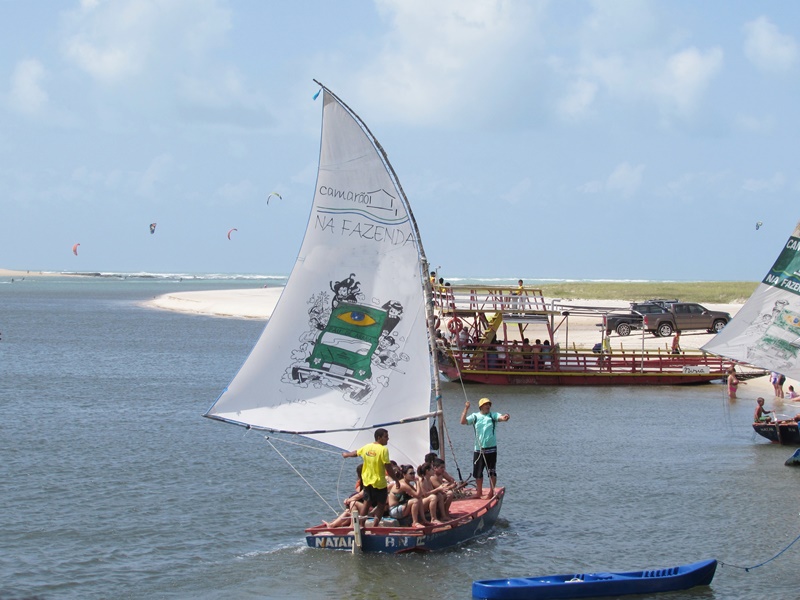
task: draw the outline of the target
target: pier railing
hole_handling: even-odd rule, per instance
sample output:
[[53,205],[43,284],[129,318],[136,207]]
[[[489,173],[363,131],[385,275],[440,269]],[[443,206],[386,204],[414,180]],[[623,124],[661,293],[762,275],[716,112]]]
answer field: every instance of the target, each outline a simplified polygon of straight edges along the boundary
[[477,313],[500,312],[512,315],[538,315],[545,316],[551,313],[548,309],[541,289],[530,287],[489,286],[451,285],[437,285],[434,286],[433,295],[436,306],[444,316],[458,316],[473,315]]
[[525,348],[517,343],[504,343],[491,346],[477,345],[453,346],[446,351],[447,357],[461,371],[483,371],[495,373],[519,374],[530,372],[644,373],[683,373],[694,370],[706,370],[710,373],[722,373],[731,362],[726,359],[697,350],[688,350],[680,354],[672,354],[660,349],[639,351],[622,350],[609,355],[576,348],[564,349],[558,346]]

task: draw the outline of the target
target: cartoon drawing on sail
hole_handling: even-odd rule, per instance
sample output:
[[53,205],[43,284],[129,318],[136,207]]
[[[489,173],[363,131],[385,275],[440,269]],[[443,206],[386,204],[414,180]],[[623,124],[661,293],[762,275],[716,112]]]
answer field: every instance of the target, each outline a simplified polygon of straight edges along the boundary
[[400,324],[402,313],[402,304],[394,301],[385,302],[381,307],[364,303],[360,285],[352,272],[349,277],[330,284],[333,296],[329,313],[323,306],[328,294],[321,292],[309,300],[309,329],[300,336],[301,347],[292,352],[293,363],[284,380],[289,379],[300,386],[315,385],[341,389],[346,400],[359,404],[365,401],[377,384],[387,387],[390,379],[384,375],[374,379],[372,365],[384,369],[396,369],[400,360],[408,360],[408,356],[397,352],[403,339],[394,329]]
[[334,294],[331,307],[335,309],[340,302],[356,303],[360,300],[364,300],[364,295],[360,289],[360,282],[355,281],[355,274],[351,273],[349,277],[335,283],[330,282],[330,286],[331,290]]
[[755,346],[751,347],[748,355],[755,357],[765,354],[773,356],[775,360],[783,361],[787,365],[797,358],[800,347],[800,314],[785,307],[785,301],[779,309],[777,306],[780,302],[776,302],[777,313],[773,311],[771,320],[764,334]]

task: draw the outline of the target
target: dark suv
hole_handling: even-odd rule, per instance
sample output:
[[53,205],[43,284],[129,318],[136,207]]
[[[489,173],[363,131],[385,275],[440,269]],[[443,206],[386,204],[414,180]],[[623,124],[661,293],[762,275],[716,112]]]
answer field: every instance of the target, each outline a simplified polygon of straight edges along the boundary
[[732,318],[729,313],[720,311],[713,311],[695,303],[682,303],[678,302],[669,305],[663,314],[649,314],[644,317],[644,328],[658,337],[668,337],[675,331],[694,330],[705,330],[709,333],[718,333]]
[[668,312],[666,306],[670,303],[675,301],[659,300],[655,299],[640,303],[631,303],[631,312],[623,313],[610,313],[603,316],[603,326],[608,336],[614,330],[619,336],[626,336],[630,335],[631,331],[642,327],[642,315],[653,314],[662,314]]

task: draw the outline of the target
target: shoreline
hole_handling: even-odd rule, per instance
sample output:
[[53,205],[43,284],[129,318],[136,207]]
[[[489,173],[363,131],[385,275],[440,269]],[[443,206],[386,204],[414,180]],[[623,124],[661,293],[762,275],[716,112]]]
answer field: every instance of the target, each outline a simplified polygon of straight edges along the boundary
[[84,274],[74,273],[69,273],[53,271],[27,270],[17,270],[0,268],[0,277],[20,278],[31,277],[72,277],[89,276]]
[[[284,288],[282,287],[218,290],[184,291],[166,293],[141,303],[146,307],[202,316],[266,320],[270,318]],[[591,347],[601,340],[601,315],[585,315],[573,314],[569,319],[569,327],[560,327],[556,333],[556,339],[566,346]],[[623,338],[613,333],[611,338],[612,348],[645,348],[649,349],[668,348],[672,338],[658,338],[649,334],[642,336],[640,329]],[[619,310],[626,310],[631,302],[624,300],[572,299],[563,303],[563,307],[601,308]],[[714,335],[703,331],[685,331],[681,337],[682,346],[687,349],[698,349]],[[735,303],[705,303],[709,309],[726,311],[735,316],[743,304]],[[537,333],[531,333],[535,338]]]
[[[283,287],[175,292],[161,295],[142,303],[145,307],[199,316],[252,319],[265,321],[269,319],[283,291]],[[570,317],[570,325],[566,332],[561,330],[556,333],[557,339],[566,346],[590,347],[601,340],[600,316],[581,316],[575,315]],[[610,337],[613,350],[638,349],[643,346],[648,349],[663,349],[667,352],[673,338],[658,338],[650,334],[642,335],[639,330],[624,338],[614,334]],[[786,402],[787,406],[773,396],[768,376],[746,381],[748,394],[760,395],[782,408],[794,410],[800,406]],[[685,331],[681,337],[681,346],[686,350],[698,350],[715,335],[702,331]],[[570,304],[583,307],[612,307],[627,308],[630,302],[621,300],[573,299]],[[706,303],[707,307],[714,310],[724,310],[734,316],[743,304],[720,304]]]
[[220,290],[188,291],[165,293],[141,304],[146,307],[203,316],[266,320],[270,318],[283,291],[284,287],[270,287],[266,288],[251,288]]

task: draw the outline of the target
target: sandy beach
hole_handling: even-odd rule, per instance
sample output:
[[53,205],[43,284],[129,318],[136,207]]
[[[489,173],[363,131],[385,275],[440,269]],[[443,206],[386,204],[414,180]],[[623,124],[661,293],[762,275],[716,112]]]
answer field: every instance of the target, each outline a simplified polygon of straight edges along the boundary
[[[283,288],[268,288],[180,292],[165,294],[145,303],[149,307],[200,315],[268,320],[277,303]],[[568,331],[564,326],[557,331],[556,338],[561,345],[589,347],[601,340],[599,323],[601,318],[593,316],[570,316]],[[663,348],[667,350],[671,343],[671,338],[658,338],[650,334],[641,335],[641,331],[635,331],[630,336],[622,337],[615,334],[611,336],[612,348],[641,349],[642,345],[649,349]],[[773,389],[766,376],[746,382],[746,397],[760,395],[773,402]],[[687,331],[681,335],[681,344],[684,349],[698,349],[713,336],[703,331]],[[572,299],[569,304],[573,306],[588,307],[593,306],[618,307],[622,310],[629,308],[629,301],[618,301],[583,299]],[[734,316],[742,304],[708,304],[703,305],[710,309],[726,311]],[[779,401],[774,401],[779,413],[793,414],[800,409],[800,405],[786,401],[785,406]]]
[[[178,292],[165,294],[148,301],[146,305],[157,308],[200,315],[257,319],[269,319],[283,289],[279,287],[267,288]],[[562,324],[556,333],[557,341],[563,345],[592,346],[601,340],[601,316],[571,315],[568,325]],[[612,347],[639,348],[667,348],[671,343],[671,338],[657,338],[649,334],[642,336],[640,331],[635,331],[630,336],[622,337],[615,334],[611,335]],[[625,311],[629,306],[629,301],[574,299],[561,306],[586,307],[614,307]],[[682,334],[681,341],[684,348],[699,348],[713,336],[703,331],[687,331]],[[726,311],[734,316],[742,304],[705,304],[709,309]]]
[[176,292],[161,295],[145,303],[146,306],[186,313],[219,317],[231,317],[269,320],[283,290],[282,286],[265,288]]
[[47,271],[25,270],[20,270],[4,269],[0,268],[0,277],[7,278],[43,277],[59,277],[74,276],[74,274]]

